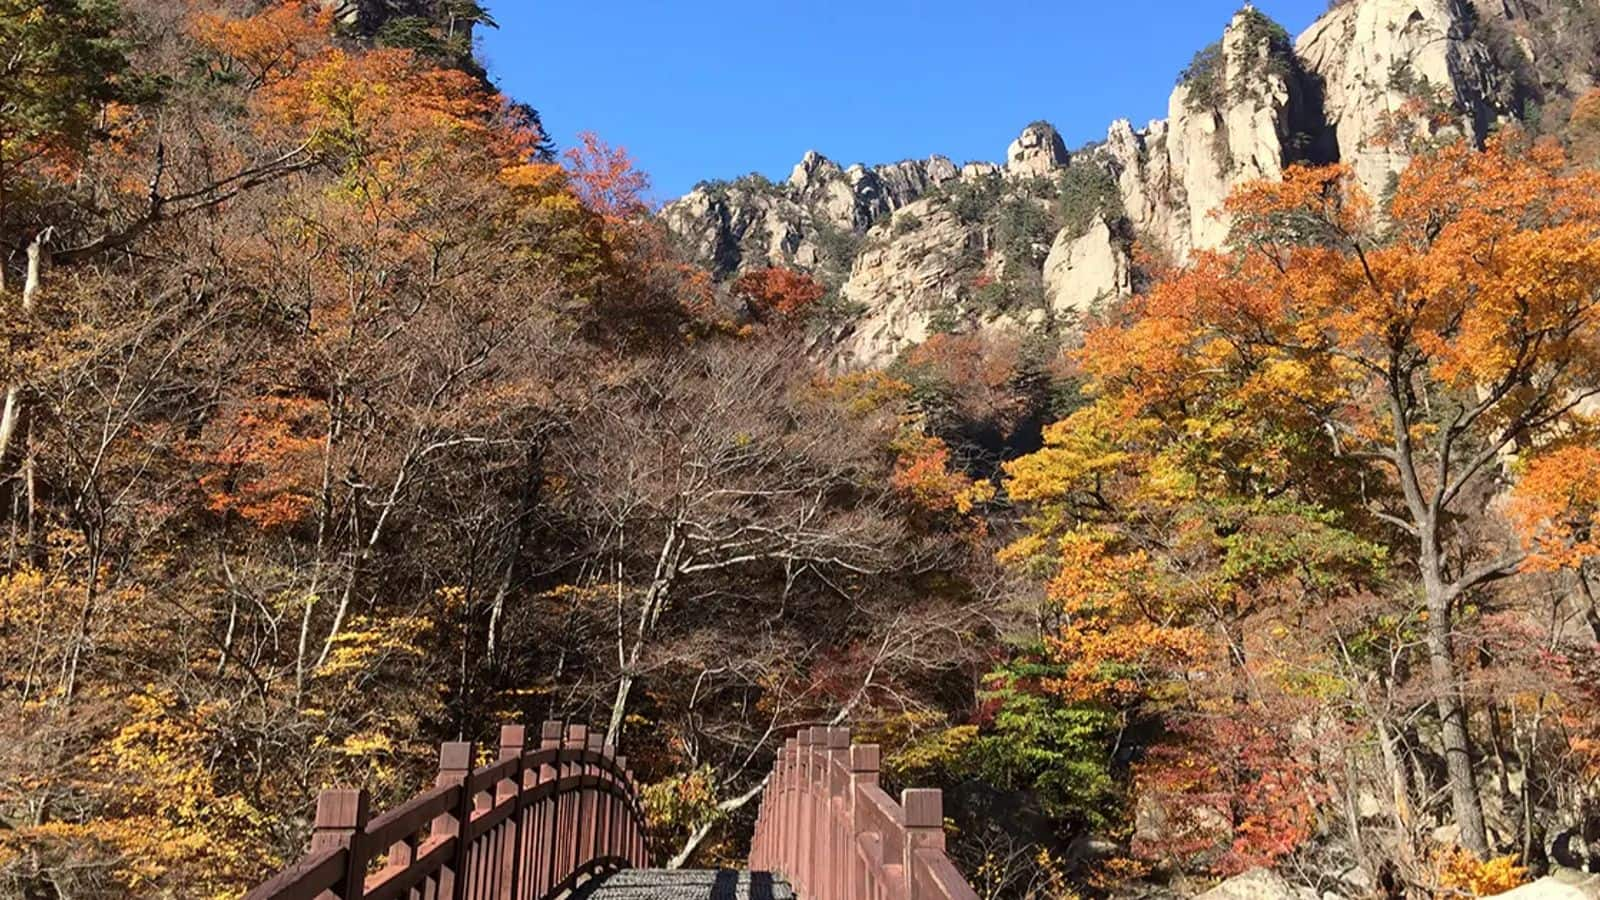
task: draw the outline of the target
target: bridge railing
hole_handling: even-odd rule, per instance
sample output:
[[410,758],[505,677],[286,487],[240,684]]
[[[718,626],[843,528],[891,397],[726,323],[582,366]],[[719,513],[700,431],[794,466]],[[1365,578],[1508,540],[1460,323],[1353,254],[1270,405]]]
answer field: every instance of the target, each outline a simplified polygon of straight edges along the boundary
[[946,854],[940,790],[905,790],[898,803],[879,787],[879,748],[875,745],[852,745],[848,728],[808,728],[784,744],[763,794],[750,856],[750,868],[784,873],[800,897],[816,900],[974,900],[978,897]]
[[246,900],[534,900],[557,897],[584,881],[619,869],[649,867],[643,809],[627,761],[581,725],[543,724],[538,748],[528,747],[523,725],[502,728],[497,762],[473,769],[473,744],[461,741],[442,745],[436,786],[383,815],[370,819],[366,791],[328,790],[319,795],[310,852],[301,861],[248,894]]

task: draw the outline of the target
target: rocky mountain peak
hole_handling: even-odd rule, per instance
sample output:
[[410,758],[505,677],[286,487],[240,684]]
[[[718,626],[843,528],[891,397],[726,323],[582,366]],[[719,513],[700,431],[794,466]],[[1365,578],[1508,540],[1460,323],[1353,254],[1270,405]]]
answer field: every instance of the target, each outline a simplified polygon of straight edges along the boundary
[[1104,142],[1070,152],[1052,124],[1035,121],[1010,143],[1002,163],[970,162],[958,167],[944,157],[843,169],[816,152],[807,153],[784,186],[741,178],[714,203],[697,193],[662,210],[668,224],[724,277],[755,265],[785,264],[808,269],[836,288],[855,318],[840,329],[835,348],[846,363],[881,364],[935,331],[1003,328],[1051,332],[1131,289],[1137,278],[1128,248],[1134,240],[1175,262],[1227,242],[1231,225],[1219,211],[1230,192],[1247,181],[1277,178],[1291,164],[1341,161],[1350,165],[1370,195],[1380,199],[1417,149],[1463,137],[1481,142],[1496,126],[1514,119],[1564,121],[1573,98],[1594,86],[1600,73],[1600,14],[1591,0],[1342,0],[1296,39],[1248,3],[1230,19],[1218,40],[1195,55],[1170,95],[1167,116],[1140,128],[1124,119],[1111,123]]
[[1054,126],[1047,122],[1040,121],[1028,125],[1010,145],[1007,151],[1005,166],[1007,174],[1025,176],[1045,176],[1069,164],[1071,157],[1062,139]]
[[808,150],[794,168],[788,182],[791,187],[803,191],[813,184],[841,175],[842,171],[836,163],[814,150]]

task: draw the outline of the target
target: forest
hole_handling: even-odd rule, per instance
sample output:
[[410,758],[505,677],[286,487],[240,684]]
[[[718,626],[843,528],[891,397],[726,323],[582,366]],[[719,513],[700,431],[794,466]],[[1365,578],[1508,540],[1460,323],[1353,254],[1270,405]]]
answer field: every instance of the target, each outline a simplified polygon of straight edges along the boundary
[[984,898],[1183,896],[1261,866],[1325,896],[1489,897],[1551,870],[1600,862],[1600,91],[1581,99],[1564,125],[1424,148],[1385,198],[1367,196],[1346,166],[1297,167],[1230,197],[1231,241],[1180,266],[1141,254],[1138,294],[1067,333],[938,333],[882,371],[840,368],[820,352],[828,289],[805,272],[769,267],[721,281],[693,263],[652,214],[648,177],[599,135],[557,148],[532,107],[495,92],[461,30],[493,21],[475,2],[369,33],[310,0],[0,0],[0,896],[45,900],[238,896],[303,853],[319,788],[360,785],[384,808],[431,784],[440,740],[491,740],[503,722],[586,721],[626,752],[644,784],[654,854],[674,864],[738,864],[771,759],[796,728],[845,722],[883,747],[886,783],[944,788],[950,852]]

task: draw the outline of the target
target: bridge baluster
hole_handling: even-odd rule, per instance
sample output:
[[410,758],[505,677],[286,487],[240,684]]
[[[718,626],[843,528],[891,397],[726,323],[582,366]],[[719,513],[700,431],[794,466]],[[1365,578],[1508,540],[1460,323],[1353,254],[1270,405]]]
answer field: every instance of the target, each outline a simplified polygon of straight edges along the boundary
[[865,837],[870,830],[864,794],[868,787],[877,788],[879,780],[880,750],[876,743],[851,746],[849,764],[849,839],[840,862],[848,877],[847,896],[854,898],[871,897],[873,871],[881,864],[881,839]]
[[[598,837],[602,824],[602,793],[597,786],[602,769],[593,762],[586,762],[584,768],[588,783],[583,794],[587,798],[586,807],[584,839],[581,844],[581,858],[580,865],[587,864],[597,857]],[[589,753],[597,754],[603,751],[603,735],[596,733],[589,733],[584,747]]]
[[[611,842],[611,850],[613,855],[623,858],[627,858],[626,848],[627,832],[626,827],[629,817],[625,801],[613,796],[612,800],[615,816],[610,830]],[[613,761],[619,771],[626,771],[627,757],[620,755],[614,755]],[[625,787],[628,782],[619,775],[617,781],[619,787]]]
[[827,852],[828,862],[824,876],[828,900],[846,900],[844,884],[845,867],[838,863],[846,858],[844,851],[847,827],[846,792],[848,785],[848,761],[850,742],[850,731],[846,728],[829,728],[828,733],[828,748],[825,760],[826,774],[825,779],[826,791],[824,798],[826,804]]
[[369,818],[369,798],[366,791],[335,789],[322,791],[318,798],[311,850],[315,852],[338,848],[346,849],[344,872],[341,886],[330,893],[342,900],[363,900],[365,872],[368,855],[362,837]]
[[441,745],[439,773],[436,780],[436,785],[460,785],[460,791],[454,810],[435,819],[432,835],[456,838],[450,862],[441,871],[439,879],[439,897],[443,900],[461,900],[465,897],[466,875],[470,851],[466,836],[472,808],[472,798],[468,783],[472,759],[472,744],[468,742],[452,742]]
[[910,900],[932,900],[934,894],[924,891],[921,884],[918,851],[925,849],[934,849],[942,852],[945,848],[945,837],[943,829],[942,792],[936,789],[908,789],[902,792],[901,805],[905,812],[906,835],[904,872],[906,880],[906,897]]
[[[553,795],[539,804],[536,862],[538,875],[531,892],[532,897],[542,897],[550,891],[559,880],[555,870],[557,846],[559,838],[559,817],[560,797]],[[540,751],[560,750],[564,725],[556,721],[545,721],[541,728]],[[540,784],[558,782],[560,775],[559,760],[540,765],[538,780]]]
[[[596,788],[597,806],[597,821],[595,847],[594,855],[598,858],[606,858],[613,854],[612,830],[614,825],[615,814],[614,810],[615,798],[608,787],[615,782],[615,777],[608,772],[603,763],[597,771],[598,781]],[[613,760],[615,756],[615,749],[613,745],[601,742],[599,750],[604,760]]]
[[521,858],[522,816],[520,810],[520,802],[523,783],[520,762],[526,742],[526,728],[519,725],[506,725],[501,728],[498,757],[499,761],[518,760],[519,765],[498,782],[495,788],[494,808],[507,803],[512,804],[512,815],[496,826],[495,838],[498,863],[494,868],[495,884],[494,900],[516,900],[513,892],[520,874]]

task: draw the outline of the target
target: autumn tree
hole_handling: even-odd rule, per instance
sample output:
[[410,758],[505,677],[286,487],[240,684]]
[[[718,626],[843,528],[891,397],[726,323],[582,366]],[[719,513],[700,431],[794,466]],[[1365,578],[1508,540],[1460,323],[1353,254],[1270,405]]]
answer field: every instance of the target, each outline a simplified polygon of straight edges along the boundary
[[[1170,607],[1187,592],[1145,591],[1141,571],[1153,560],[1172,560],[1188,536],[1250,554],[1248,566],[1224,565],[1223,575],[1262,570],[1272,578],[1234,595],[1268,602],[1281,582],[1339,592],[1352,589],[1344,566],[1376,558],[1367,541],[1385,548],[1422,597],[1429,685],[1442,736],[1452,810],[1464,846],[1481,856],[1488,853],[1455,630],[1465,604],[1528,566],[1529,551],[1483,526],[1484,508],[1523,469],[1574,486],[1573,505],[1525,514],[1525,522],[1558,545],[1578,547],[1560,531],[1582,508],[1584,467],[1562,438],[1587,429],[1580,409],[1598,388],[1594,285],[1600,282],[1595,174],[1570,170],[1560,149],[1510,133],[1496,137],[1483,152],[1456,145],[1420,159],[1403,175],[1387,215],[1380,218],[1344,168],[1292,169],[1281,182],[1247,186],[1228,202],[1236,221],[1233,252],[1205,255],[1134,303],[1127,320],[1091,334],[1081,358],[1096,402],[1050,432],[1047,450],[1012,467],[1012,495],[1041,503],[1040,535],[1069,549],[1057,581],[1080,604],[1072,646],[1093,647],[1108,620],[1101,610],[1125,608],[1129,596]],[[1143,485],[1139,494],[1167,509],[1193,498],[1254,496],[1250,518],[1199,522],[1198,532],[1180,526],[1152,545],[1130,544],[1116,484],[1127,477]],[[1026,544],[1014,551],[1021,557],[1059,554],[1052,544]],[[1151,632],[1163,654],[1181,646],[1178,633]],[[1266,524],[1278,537],[1260,545],[1252,521]],[[1277,526],[1259,515],[1290,516]],[[1215,474],[1197,481],[1196,464]]]
[[802,320],[827,290],[805,273],[781,267],[768,267],[747,272],[739,276],[732,285],[732,292],[745,303],[747,314],[757,322],[775,321],[783,324]]

